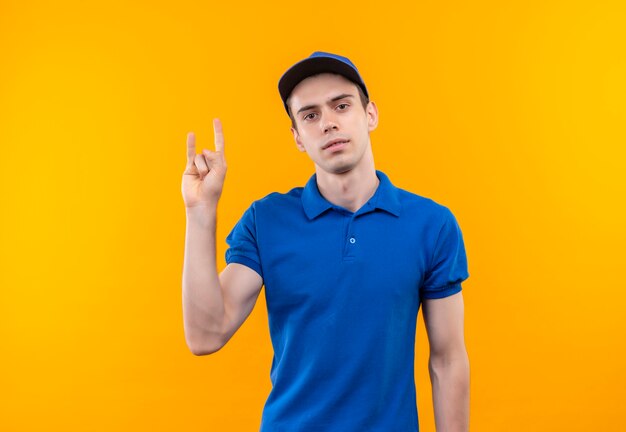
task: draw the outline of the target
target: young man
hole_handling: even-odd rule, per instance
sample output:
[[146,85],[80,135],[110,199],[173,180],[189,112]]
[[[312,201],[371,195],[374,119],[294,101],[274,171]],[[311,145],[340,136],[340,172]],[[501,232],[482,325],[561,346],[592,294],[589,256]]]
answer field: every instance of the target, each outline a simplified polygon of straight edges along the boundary
[[269,432],[406,432],[419,430],[414,379],[414,355],[416,320],[421,303],[430,346],[429,366],[437,431],[468,431],[469,417],[469,363],[464,342],[464,309],[460,283],[469,277],[462,233],[451,210],[432,200],[395,187],[384,173],[375,169],[369,133],[377,127],[378,112],[355,65],[345,57],[318,51],[288,69],[279,81],[279,93],[290,117],[296,146],[314,161],[315,172],[304,187],[296,187],[286,193],[272,193],[252,203],[227,237],[226,266],[218,275],[215,256],[216,210],[226,172],[221,122],[214,120],[216,150],[196,155],[194,134],[188,134],[188,158],[182,186],[187,215],[183,289],[184,328],[187,344],[195,355],[211,354],[223,347],[249,315],[264,285],[274,354],[270,375],[273,386],[262,413],[261,431]]

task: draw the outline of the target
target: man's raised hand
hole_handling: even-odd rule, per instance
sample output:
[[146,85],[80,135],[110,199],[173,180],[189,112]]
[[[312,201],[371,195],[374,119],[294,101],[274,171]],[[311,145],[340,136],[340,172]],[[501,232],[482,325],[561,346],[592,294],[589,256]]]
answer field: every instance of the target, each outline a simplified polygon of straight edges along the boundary
[[195,133],[189,132],[187,136],[187,163],[182,180],[182,193],[186,208],[201,206],[210,207],[216,207],[222,192],[227,167],[224,155],[224,140],[221,122],[217,118],[213,120],[214,133],[215,151],[203,149],[200,154],[196,154],[195,139]]

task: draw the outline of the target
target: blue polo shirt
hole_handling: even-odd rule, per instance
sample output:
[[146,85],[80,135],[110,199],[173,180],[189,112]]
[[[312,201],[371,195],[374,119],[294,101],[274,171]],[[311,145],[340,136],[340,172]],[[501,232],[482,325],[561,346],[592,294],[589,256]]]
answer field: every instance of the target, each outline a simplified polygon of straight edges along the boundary
[[461,291],[461,282],[469,277],[462,233],[451,210],[432,200],[395,187],[384,173],[376,170],[380,182],[374,195],[356,213],[327,201],[320,193],[314,173],[304,187],[296,187],[285,193],[272,193],[252,203],[227,237],[226,263],[241,263],[258,272],[264,282],[270,332],[274,353],[270,374],[272,388],[264,407],[260,430],[266,432],[413,432],[419,431],[414,374],[414,351],[417,314],[422,300],[446,297]]

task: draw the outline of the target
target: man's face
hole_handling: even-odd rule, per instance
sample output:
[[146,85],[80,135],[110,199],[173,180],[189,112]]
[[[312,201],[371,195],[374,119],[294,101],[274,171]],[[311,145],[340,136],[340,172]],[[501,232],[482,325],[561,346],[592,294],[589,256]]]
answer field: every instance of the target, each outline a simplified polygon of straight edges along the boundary
[[[363,156],[370,145],[369,132],[376,128],[378,116],[375,104],[370,101],[365,110],[362,106],[356,85],[342,76],[334,74],[324,73],[304,79],[295,87],[290,96],[289,105],[298,130],[291,128],[299,150],[307,153],[318,168],[330,173],[340,174],[351,170],[363,163]],[[341,140],[345,142],[329,147],[327,145],[334,140]]]

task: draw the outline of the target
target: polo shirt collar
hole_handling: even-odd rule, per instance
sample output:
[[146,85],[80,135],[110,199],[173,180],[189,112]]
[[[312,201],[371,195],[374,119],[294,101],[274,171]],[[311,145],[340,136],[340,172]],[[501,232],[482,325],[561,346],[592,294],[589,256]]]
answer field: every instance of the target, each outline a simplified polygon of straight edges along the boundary
[[[401,206],[398,194],[398,189],[392,184],[387,175],[377,169],[376,174],[380,181],[375,193],[365,205],[369,204],[374,208],[378,208],[386,211],[396,216],[399,216]],[[317,178],[315,172],[310,178],[303,189],[301,197],[304,211],[309,219],[313,219],[325,211],[330,208],[339,208],[327,200],[322,196],[317,185]],[[364,212],[362,208],[359,212]]]

